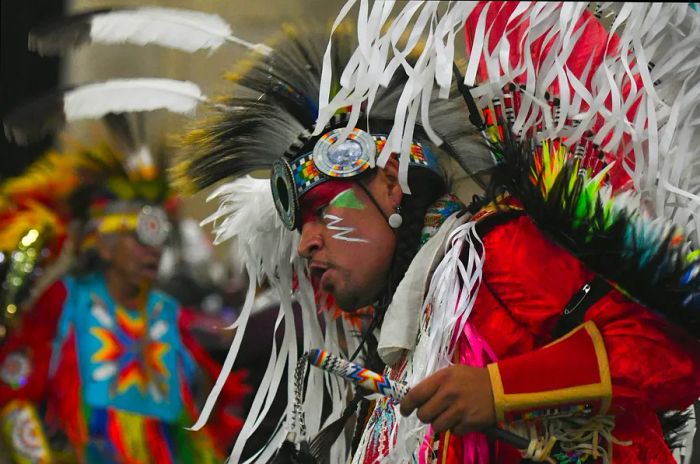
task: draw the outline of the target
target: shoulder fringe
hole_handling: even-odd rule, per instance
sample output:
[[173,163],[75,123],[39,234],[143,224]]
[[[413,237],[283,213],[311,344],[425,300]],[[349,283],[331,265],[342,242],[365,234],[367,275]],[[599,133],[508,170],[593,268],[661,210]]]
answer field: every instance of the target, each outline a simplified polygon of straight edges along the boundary
[[[406,368],[406,382],[410,387],[439,370],[450,365],[458,335],[464,333],[481,283],[483,262],[485,257],[481,240],[476,232],[476,223],[470,221],[457,226],[450,234],[445,244],[445,255],[433,273],[422,309],[422,315],[418,342],[412,357]],[[415,414],[408,417],[397,416],[394,434],[391,438],[395,444],[383,462],[412,462],[429,430],[428,425],[422,424]],[[475,345],[468,348],[478,364],[483,364],[485,354],[482,346]],[[466,259],[462,259],[463,253]]]

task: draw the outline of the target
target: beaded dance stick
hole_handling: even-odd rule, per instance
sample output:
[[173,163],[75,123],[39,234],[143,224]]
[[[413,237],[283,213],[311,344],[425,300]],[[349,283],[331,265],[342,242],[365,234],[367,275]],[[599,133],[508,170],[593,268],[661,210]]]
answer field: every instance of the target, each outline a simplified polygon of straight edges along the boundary
[[308,361],[312,365],[344,378],[370,391],[378,393],[391,398],[400,403],[410,388],[404,383],[393,381],[384,376],[363,367],[358,364],[347,361],[320,349],[313,349],[308,352]]
[[[399,403],[408,392],[410,388],[404,383],[390,380],[384,376],[363,367],[358,364],[347,361],[320,349],[312,349],[306,354],[309,364],[344,378],[366,389],[389,397]],[[481,431],[486,435],[510,444],[520,449],[528,449],[530,441],[511,432],[492,426]]]

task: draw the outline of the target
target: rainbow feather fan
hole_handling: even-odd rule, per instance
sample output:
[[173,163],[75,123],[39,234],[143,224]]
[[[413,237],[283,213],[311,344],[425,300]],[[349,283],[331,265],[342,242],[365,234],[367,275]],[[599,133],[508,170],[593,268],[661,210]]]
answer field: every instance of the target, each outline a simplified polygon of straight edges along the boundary
[[492,150],[501,156],[503,161],[494,173],[493,184],[504,187],[522,202],[527,214],[557,242],[580,258],[588,267],[608,280],[625,293],[683,328],[694,337],[700,336],[700,250],[694,250],[689,239],[681,228],[666,219],[652,216],[639,207],[638,194],[630,190],[614,191],[607,178],[614,165],[610,164],[598,171],[584,166],[581,159],[568,153],[565,146],[547,139],[536,145],[532,140],[516,141],[506,130],[504,140],[493,145]]

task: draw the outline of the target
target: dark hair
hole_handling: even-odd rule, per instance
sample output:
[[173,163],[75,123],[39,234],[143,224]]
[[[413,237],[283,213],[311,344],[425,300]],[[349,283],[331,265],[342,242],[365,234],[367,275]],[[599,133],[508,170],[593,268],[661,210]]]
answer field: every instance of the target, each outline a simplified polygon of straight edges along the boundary
[[[411,194],[404,194],[400,204],[403,221],[397,232],[396,246],[385,288],[376,305],[373,318],[363,337],[359,351],[364,345],[365,367],[376,372],[383,372],[384,364],[378,354],[377,347],[378,342],[374,336],[374,329],[382,325],[385,312],[390,303],[399,284],[419,249],[421,235],[427,210],[434,202],[447,192],[448,183],[445,178],[425,169],[410,169],[408,176],[408,182],[411,189]],[[353,455],[357,447],[363,431],[366,417],[369,413],[370,401],[364,398],[360,403],[351,447]]]
[[[365,362],[369,368],[382,369],[383,365],[377,356],[377,365],[370,366],[372,351],[376,355],[376,340],[371,340],[374,329],[381,326],[385,312],[389,305],[398,286],[419,249],[421,234],[424,224],[424,219],[428,209],[436,200],[447,192],[447,183],[445,178],[425,169],[411,169],[408,174],[408,182],[411,189],[411,194],[404,194],[400,204],[403,221],[396,233],[396,244],[385,287],[376,304],[373,318],[362,340],[367,343]],[[371,349],[373,344],[375,349]]]
[[419,249],[421,233],[424,225],[424,219],[429,207],[446,192],[447,187],[445,179],[438,176],[434,173],[423,169],[411,169],[409,173],[408,180],[411,194],[404,194],[401,201],[401,213],[403,220],[401,227],[397,231],[396,245],[383,299],[384,309],[388,306],[398,285],[403,278],[409,266]]

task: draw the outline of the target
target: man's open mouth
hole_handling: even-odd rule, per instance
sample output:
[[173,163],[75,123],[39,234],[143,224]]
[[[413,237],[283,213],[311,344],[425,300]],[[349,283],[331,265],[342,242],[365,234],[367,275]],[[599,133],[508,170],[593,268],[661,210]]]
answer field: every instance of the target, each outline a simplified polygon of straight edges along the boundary
[[158,261],[153,263],[148,263],[144,264],[141,266],[141,270],[142,274],[148,277],[153,277],[157,275],[159,269],[159,265]]
[[319,263],[314,263],[312,262],[309,267],[309,272],[311,280],[315,287],[320,287],[324,275],[328,269],[328,265]]

